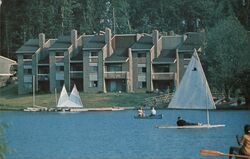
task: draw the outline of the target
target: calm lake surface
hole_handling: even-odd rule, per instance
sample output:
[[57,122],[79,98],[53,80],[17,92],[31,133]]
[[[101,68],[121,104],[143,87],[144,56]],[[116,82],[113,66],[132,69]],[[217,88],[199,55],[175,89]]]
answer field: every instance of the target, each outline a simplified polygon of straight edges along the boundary
[[7,159],[143,159],[206,159],[219,158],[217,157],[206,157],[198,155],[201,149],[207,149],[216,150],[227,153],[230,145],[238,146],[235,139],[236,134],[242,135],[244,124],[250,123],[250,111],[214,111],[210,112],[210,124],[226,124],[225,128],[199,129],[156,129],[154,125],[167,124],[174,125],[178,115],[189,121],[206,123],[205,111],[179,110],[158,110],[157,113],[161,113],[165,116],[160,120],[146,120],[134,119],[135,111],[130,110],[128,111],[104,112],[59,113],[57,112],[1,112],[0,116],[1,120],[9,125],[6,131],[6,135],[7,141],[13,152],[7,155]]

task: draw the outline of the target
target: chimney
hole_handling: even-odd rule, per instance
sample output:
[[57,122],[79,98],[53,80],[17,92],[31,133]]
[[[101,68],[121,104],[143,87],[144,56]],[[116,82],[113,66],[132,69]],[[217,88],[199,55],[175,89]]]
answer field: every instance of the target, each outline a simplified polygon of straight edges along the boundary
[[138,41],[140,39],[142,35],[137,33],[136,36],[136,41]]
[[153,57],[158,57],[159,55],[159,50],[158,46],[159,44],[157,42],[159,38],[159,31],[158,30],[154,30],[153,33],[153,42],[154,46],[155,50],[154,48],[155,56]]
[[71,42],[73,46],[73,49],[76,49],[77,47],[77,30],[72,30],[71,33]]
[[107,45],[107,56],[110,56],[111,54],[111,49],[112,51],[111,44],[111,29],[107,28],[105,30],[105,42]]
[[45,46],[45,34],[44,33],[40,33],[39,36],[39,46],[42,50]]

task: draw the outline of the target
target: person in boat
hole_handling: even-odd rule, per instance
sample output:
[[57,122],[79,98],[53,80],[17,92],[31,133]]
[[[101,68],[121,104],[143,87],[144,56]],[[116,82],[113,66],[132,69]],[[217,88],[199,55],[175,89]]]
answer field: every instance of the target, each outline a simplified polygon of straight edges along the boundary
[[[237,134],[236,137],[236,138],[239,145],[241,145],[241,147],[230,147],[229,152],[231,154],[238,154],[243,155],[250,156],[250,125],[248,124],[244,126],[244,134],[241,138],[240,140]],[[229,156],[229,159],[233,158],[230,156]]]
[[138,108],[138,116],[140,117],[144,117],[144,112],[142,107],[141,106],[139,110]]
[[194,123],[188,122],[183,119],[179,116],[177,119],[177,125],[180,126],[186,126],[197,125],[201,125],[201,123]]
[[154,107],[155,106],[152,106],[151,111],[150,117],[151,116],[156,116],[156,111]]

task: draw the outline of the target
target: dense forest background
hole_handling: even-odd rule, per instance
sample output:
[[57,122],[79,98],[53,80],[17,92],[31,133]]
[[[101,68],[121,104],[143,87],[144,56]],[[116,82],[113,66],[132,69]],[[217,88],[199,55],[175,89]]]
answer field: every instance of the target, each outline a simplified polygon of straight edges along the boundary
[[31,38],[38,38],[38,33],[45,33],[46,38],[56,38],[61,35],[68,35],[72,29],[76,29],[79,34],[85,33],[88,34],[98,33],[108,27],[115,33],[151,33],[155,28],[164,34],[173,31],[177,34],[181,34],[188,32],[205,30],[206,36],[204,43],[204,53],[201,58],[205,66],[205,70],[210,84],[219,91],[224,91],[228,99],[231,92],[239,92],[245,96],[247,103],[250,103],[250,45],[249,34],[250,26],[250,0],[0,0],[2,3],[0,7],[0,55],[15,59],[15,51],[26,41]]
[[113,33],[131,33],[140,32],[151,33],[154,28],[162,32],[174,31],[175,33],[180,34],[190,31],[196,31],[203,28],[206,29],[214,27],[220,20],[230,16],[235,16],[240,22],[246,30],[250,30],[250,5],[249,0],[2,0],[2,4],[0,10],[0,54],[11,58],[15,58],[14,52],[26,41],[31,38],[37,38],[39,33],[44,32],[47,38],[56,38],[60,35],[69,33],[71,29],[76,29],[80,33],[92,34],[94,32],[98,32],[108,27],[112,29]]

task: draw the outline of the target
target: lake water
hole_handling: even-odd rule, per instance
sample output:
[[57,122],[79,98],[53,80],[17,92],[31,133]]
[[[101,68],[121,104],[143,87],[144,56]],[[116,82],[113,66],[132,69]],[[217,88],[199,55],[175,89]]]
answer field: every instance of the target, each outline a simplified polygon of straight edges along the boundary
[[214,111],[210,112],[210,123],[215,124],[226,124],[225,128],[199,129],[157,129],[154,125],[166,124],[175,125],[176,118],[180,115],[187,120],[206,123],[205,115],[206,111],[176,110],[157,110],[165,116],[160,120],[146,120],[134,119],[135,111],[130,110],[128,111],[104,112],[59,113],[57,112],[1,112],[0,116],[2,121],[10,125],[6,132],[7,141],[13,152],[7,155],[7,159],[143,159],[194,159],[219,158],[217,157],[211,157],[200,156],[199,151],[202,149],[208,149],[215,150],[227,153],[230,145],[237,145],[235,138],[236,134],[242,135],[244,124],[250,123],[250,111]]

